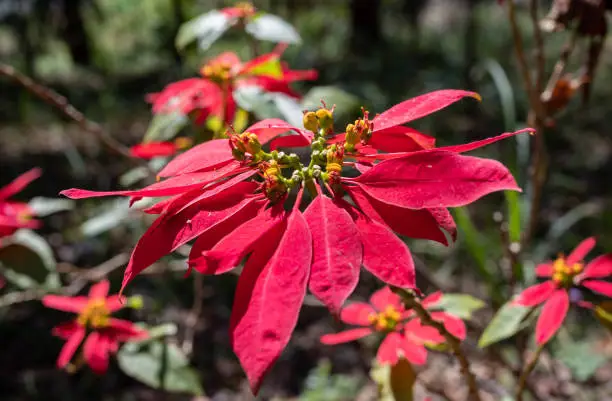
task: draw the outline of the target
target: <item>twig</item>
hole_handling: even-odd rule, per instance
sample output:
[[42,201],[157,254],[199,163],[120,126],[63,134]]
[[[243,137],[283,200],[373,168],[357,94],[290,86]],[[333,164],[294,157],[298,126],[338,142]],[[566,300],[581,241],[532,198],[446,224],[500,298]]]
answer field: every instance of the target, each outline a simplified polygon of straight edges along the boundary
[[555,66],[544,91],[541,96],[543,102],[549,101],[559,80],[562,76],[571,55],[575,47],[578,35],[578,30],[574,29],[561,51],[560,56]]
[[421,379],[417,376],[417,380],[428,392],[436,395],[442,398],[447,401],[453,401],[453,399],[442,389],[437,388],[431,385],[427,382]]
[[544,40],[543,39],[542,30],[540,29],[538,13],[538,0],[530,0],[529,6],[532,25],[534,31],[535,43],[535,56],[537,69],[536,72],[536,77],[535,90],[538,94],[542,92],[543,88],[545,69]]
[[183,352],[187,355],[191,355],[192,351],[193,351],[194,339],[197,327],[198,320],[201,314],[204,300],[204,282],[202,274],[195,274],[193,280],[193,285],[194,297],[192,306],[186,323],[185,336],[182,345]]
[[537,363],[538,359],[544,348],[544,344],[538,346],[535,353],[532,358],[532,359],[525,367],[522,372],[517,386],[516,397],[516,401],[523,401],[523,393],[526,386],[528,377],[535,367]]
[[466,379],[469,391],[469,398],[473,401],[482,401],[479,393],[475,376],[471,373],[469,361],[461,349],[460,341],[447,330],[443,324],[433,319],[429,312],[424,308],[414,294],[406,290],[398,288],[393,288],[393,291],[400,295],[406,307],[413,310],[420,319],[423,324],[435,328],[445,339],[447,343],[451,348],[461,367],[461,370]]
[[66,98],[53,90],[43,85],[36,82],[32,79],[16,70],[11,66],[6,64],[0,63],[0,75],[8,78],[20,85],[25,89],[56,109],[67,118],[74,121],[85,131],[90,133],[95,136],[110,149],[116,153],[127,158],[133,163],[139,166],[145,166],[154,177],[155,173],[150,167],[146,161],[133,157],[130,152],[129,148],[117,141],[97,123],[86,118],[84,114],[71,105]]
[[9,306],[20,303],[41,299],[46,293],[46,291],[36,289],[34,290],[28,290],[19,292],[19,291],[8,293],[0,297],[0,308]]
[[72,295],[79,293],[87,284],[88,282],[101,280],[113,271],[127,264],[130,258],[129,253],[121,253],[93,268],[84,270],[77,277],[65,290],[65,293]]

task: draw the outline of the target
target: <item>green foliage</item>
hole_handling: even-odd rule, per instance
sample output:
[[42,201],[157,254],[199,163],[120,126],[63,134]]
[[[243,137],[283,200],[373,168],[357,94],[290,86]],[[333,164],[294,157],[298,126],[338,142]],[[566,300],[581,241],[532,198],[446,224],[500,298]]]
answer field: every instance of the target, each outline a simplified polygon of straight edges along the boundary
[[474,312],[484,307],[485,303],[481,300],[474,297],[468,294],[459,294],[447,293],[442,296],[442,298],[436,307],[441,309],[464,320],[471,319]]
[[228,19],[224,14],[216,10],[214,10],[199,16],[183,24],[180,28],[175,41],[175,44],[178,49],[183,49],[193,42],[197,42],[198,46],[201,51],[207,50],[216,40],[220,38],[223,34],[230,26]]
[[[343,90],[335,86],[317,86],[309,90],[305,95],[302,101],[303,108],[310,110],[315,110],[321,107],[321,100],[325,101],[329,108],[335,104],[334,117],[335,121],[348,122],[354,119],[360,112],[360,108],[363,102],[358,97]],[[345,127],[338,127],[339,131]]]
[[317,367],[310,372],[305,383],[305,389],[300,397],[300,401],[349,401],[354,400],[359,390],[360,385],[360,381],[356,378],[352,376],[337,374],[331,374],[331,363],[327,360],[322,360]]
[[478,342],[479,347],[484,348],[490,345],[511,337],[524,327],[522,324],[523,320],[527,317],[532,308],[529,308],[514,304],[510,300],[500,308],[484,331]]
[[28,202],[28,206],[32,209],[33,214],[38,217],[45,217],[52,214],[63,211],[68,211],[74,209],[75,202],[69,199],[50,198],[40,197],[34,197]]
[[54,289],[59,288],[60,284],[59,278],[56,268],[57,264],[52,250],[44,238],[30,230],[23,229],[18,231],[12,236],[2,240],[4,245],[0,249],[0,265],[3,274],[9,282],[23,289],[34,288]]
[[[117,356],[120,368],[128,375],[154,388],[177,393],[186,393],[200,396],[204,393],[197,374],[189,365],[188,359],[176,345],[168,342],[157,335],[151,339],[145,341],[128,343],[121,348]],[[164,334],[168,331],[164,328]]]
[[292,25],[281,18],[272,14],[260,13],[246,25],[246,31],[256,39],[281,43],[298,44],[302,42],[299,34]]
[[175,137],[183,128],[189,124],[189,118],[186,116],[179,113],[170,113],[166,114],[155,114],[152,119],[146,132],[143,139],[143,142],[163,141],[167,141]]
[[370,374],[372,380],[378,385],[379,397],[379,401],[413,401],[413,390],[416,379],[416,375],[410,363],[406,360],[402,358],[395,366],[385,365],[381,365],[374,361]]
[[565,343],[556,350],[555,357],[562,361],[571,371],[574,378],[579,381],[585,381],[589,379],[602,364],[606,362],[607,358],[605,354],[603,354],[594,348],[593,345],[587,342],[576,342],[567,344]]

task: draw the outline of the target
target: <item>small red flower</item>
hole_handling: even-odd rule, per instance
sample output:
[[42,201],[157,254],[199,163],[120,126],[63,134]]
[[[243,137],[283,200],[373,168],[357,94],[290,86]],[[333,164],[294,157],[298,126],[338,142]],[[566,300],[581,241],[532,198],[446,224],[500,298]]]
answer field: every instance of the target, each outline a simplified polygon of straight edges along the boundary
[[547,281],[527,288],[515,299],[514,303],[528,307],[533,307],[544,303],[536,325],[536,342],[541,345],[549,341],[561,326],[569,310],[570,301],[574,301],[579,306],[592,309],[593,305],[588,302],[582,301],[579,286],[608,297],[612,297],[612,283],[600,280],[612,276],[612,254],[606,254],[597,257],[585,265],[584,258],[593,248],[597,241],[592,237],[582,241],[566,258],[562,255],[554,261],[544,263],[536,266],[536,276],[550,278]]
[[[370,304],[359,302],[352,303],[342,309],[340,318],[343,322],[361,327],[334,334],[328,334],[321,337],[321,342],[328,345],[333,345],[355,340],[377,332],[382,333],[385,337],[380,346],[377,353],[378,363],[395,365],[403,357],[413,364],[420,365],[426,363],[427,351],[424,344],[440,344],[444,342],[444,338],[432,327],[424,326],[412,311],[406,311],[399,296],[391,291],[387,286],[373,294],[370,299]],[[461,320],[444,312],[440,311],[431,313],[433,318],[442,322],[449,331],[461,340],[465,338],[465,325]],[[426,308],[434,307],[441,297],[442,293],[435,293],[424,299],[421,304]]]
[[273,52],[258,57],[245,63],[241,62],[237,55],[231,52],[226,52],[211,60],[201,69],[202,78],[191,78],[170,84],[164,88],[161,92],[148,95],[147,100],[153,104],[153,112],[162,114],[176,112],[186,115],[192,112],[196,113],[196,122],[203,122],[210,116],[223,117],[229,125],[233,122],[236,106],[233,93],[236,88],[243,86],[257,86],[268,92],[279,92],[295,98],[300,98],[299,94],[289,87],[292,82],[304,80],[316,80],[317,72],[313,70],[301,71],[290,70],[285,64],[281,64],[280,71],[270,72],[265,66],[278,61],[287,46],[281,43]]
[[192,143],[191,138],[181,137],[172,142],[168,141],[164,142],[147,142],[136,145],[130,148],[130,152],[132,156],[144,159],[151,159],[155,157],[165,157],[174,155],[180,151],[190,147]]
[[32,219],[33,212],[29,206],[25,203],[19,202],[9,201],[8,198],[23,190],[27,185],[41,175],[41,169],[35,168],[25,173],[18,177],[10,183],[0,189],[0,238],[13,234],[18,228],[36,228],[40,226],[40,222]]
[[148,334],[129,321],[114,318],[110,315],[123,307],[118,295],[108,296],[110,283],[106,279],[92,286],[88,297],[82,296],[69,297],[65,296],[47,295],[41,300],[46,307],[79,314],[75,320],[58,325],[53,330],[53,334],[67,341],[60,353],[57,362],[58,368],[66,368],[83,342],[82,353],[83,359],[95,373],[102,374],[106,372],[109,360],[109,354],[117,352],[120,342],[146,338]]

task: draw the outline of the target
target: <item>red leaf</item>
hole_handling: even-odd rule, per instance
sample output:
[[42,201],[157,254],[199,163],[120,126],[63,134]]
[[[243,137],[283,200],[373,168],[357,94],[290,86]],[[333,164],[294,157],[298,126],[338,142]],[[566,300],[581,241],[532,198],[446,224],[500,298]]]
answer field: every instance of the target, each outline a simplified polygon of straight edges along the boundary
[[255,203],[253,198],[245,198],[244,196],[252,191],[252,185],[236,185],[215,197],[191,206],[177,214],[160,216],[151,226],[140,239],[133,250],[129,263],[125,271],[122,286],[122,291],[131,279],[136,275],[163,256],[172,252],[184,244],[200,235],[244,208],[251,208],[258,207]]
[[503,190],[520,190],[508,169],[498,162],[494,160],[459,155],[455,153],[434,150],[425,152],[419,152],[399,158],[384,161],[355,179],[345,179],[345,181],[359,185],[370,196],[382,202],[401,207],[416,209],[464,206],[492,192]]
[[312,134],[308,131],[296,127],[291,125],[285,121],[275,118],[261,120],[244,130],[247,132],[253,133],[258,136],[260,143],[264,144],[279,135],[288,131],[292,131],[296,132],[308,140],[308,144],[311,142]]
[[126,196],[149,197],[160,197],[181,194],[195,188],[201,188],[214,181],[228,176],[242,172],[236,165],[228,165],[214,171],[200,172],[191,173],[169,178],[138,190],[112,191],[92,191],[73,188],[60,192],[60,194],[72,199],[77,199],[108,196]]
[[416,288],[414,264],[410,252],[404,243],[387,227],[375,221],[368,218],[356,210],[349,204],[343,201],[342,205],[348,211],[355,222],[363,245],[363,259],[362,263],[366,269],[384,282],[390,285],[405,288]]
[[323,302],[333,313],[337,312],[355,288],[358,282],[362,259],[362,249],[359,234],[349,214],[329,198],[323,195],[318,195],[303,213],[311,232],[316,233],[313,237],[313,258],[309,285],[309,289],[313,295]]
[[91,299],[106,299],[110,288],[110,282],[105,279],[91,286],[88,296]]
[[554,271],[552,263],[548,262],[549,263],[545,263],[537,265],[535,269],[536,275],[538,277],[550,277],[553,275]]
[[372,329],[368,328],[356,328],[337,333],[323,335],[320,339],[321,343],[328,345],[335,345],[348,342],[354,341],[364,337],[373,333]]
[[612,254],[605,254],[597,257],[587,264],[583,273],[579,277],[581,280],[591,278],[601,278],[605,277],[612,276]]
[[270,150],[275,150],[279,148],[294,147],[302,147],[310,145],[311,141],[303,136],[299,135],[287,135],[285,136],[277,137],[271,141],[270,146]]
[[392,292],[388,286],[386,286],[373,293],[370,299],[370,303],[380,312],[385,311],[388,306],[392,306],[397,310],[404,310],[401,300],[400,296]]
[[[434,217],[431,211],[427,209],[418,210],[403,208],[384,203],[368,196],[364,190],[357,186],[346,186],[345,189],[349,194],[359,208],[370,218],[380,223],[387,225],[394,231],[399,234],[414,238],[419,238],[428,239],[448,245],[446,237],[440,229],[438,221]],[[445,209],[434,209],[437,216],[443,216],[442,210],[450,215]],[[450,222],[453,216],[449,216]],[[453,233],[456,234],[456,228]]]
[[17,177],[11,182],[0,189],[0,200],[3,200],[22,191],[30,183],[41,176],[42,172],[41,168],[34,168]]
[[191,78],[172,83],[166,86],[161,92],[147,95],[147,101],[153,104],[153,113],[168,113],[179,112],[182,114],[187,114],[196,109],[205,109],[209,108],[222,98],[222,91],[220,87],[213,82],[199,78]]
[[460,340],[464,340],[466,337],[466,327],[464,322],[459,318],[445,312],[439,311],[437,312],[432,312],[431,315],[436,321],[443,323],[447,331]]
[[362,302],[354,302],[341,309],[340,317],[341,321],[348,324],[355,325],[368,326],[371,324],[369,319],[371,315],[376,313],[375,309],[369,304]]
[[400,126],[390,127],[383,130],[378,130],[375,125],[372,135],[367,144],[373,148],[386,152],[411,152],[434,148],[435,144],[435,138],[421,133],[414,129],[408,127]]
[[536,342],[540,345],[544,344],[549,341],[561,326],[567,314],[569,307],[569,297],[565,289],[557,289],[550,297],[544,305],[542,309],[536,325]]
[[411,121],[424,117],[448,106],[460,100],[465,97],[472,97],[480,101],[480,97],[477,93],[460,90],[440,90],[421,95],[398,104],[374,118],[374,129],[378,131],[391,127],[404,124]]
[[496,142],[509,137],[524,133],[532,133],[536,131],[531,128],[526,128],[513,132],[509,132],[498,135],[497,136],[484,139],[465,144],[440,147],[436,149],[438,150],[449,151],[459,153],[467,152],[473,150],[477,149]]
[[[234,160],[231,152],[231,148],[228,139],[218,139],[205,142],[192,148],[176,157],[161,170],[158,175],[160,177],[168,177],[180,174],[184,174],[201,170],[211,170],[222,166]],[[237,165],[237,161],[233,164]]]
[[83,357],[94,373],[99,374],[104,374],[108,368],[110,347],[111,349],[111,343],[107,337],[102,335],[98,332],[94,330],[87,338],[83,347]]
[[569,255],[566,260],[567,265],[572,265],[576,263],[582,262],[587,254],[595,247],[596,241],[594,237],[590,237],[582,241]]
[[556,289],[556,285],[551,281],[549,280],[542,283],[529,287],[522,292],[516,299],[514,303],[524,306],[530,307],[538,305],[542,303],[552,295]]
[[287,219],[287,227],[278,245],[273,241],[258,244],[263,250],[257,249],[248,261],[240,277],[236,290],[236,296],[230,322],[232,345],[248,377],[253,393],[257,394],[263,378],[277,359],[287,344],[295,327],[306,290],[312,256],[311,235],[304,217],[298,210],[293,210]]
[[258,241],[268,235],[271,231],[283,226],[285,221],[285,214],[280,203],[259,214],[252,219],[247,221],[235,229],[218,242],[210,251],[205,251],[199,259],[194,260],[191,263],[195,269],[204,274],[222,274],[234,268],[247,254],[253,250]]
[[593,291],[608,297],[612,298],[612,283],[603,281],[595,280],[588,280],[581,283],[581,285]]
[[44,306],[55,309],[67,312],[79,313],[81,311],[85,308],[89,300],[83,296],[70,297],[66,296],[54,295],[47,295],[42,298],[42,302]]
[[149,142],[135,145],[130,148],[130,154],[134,157],[145,159],[151,159],[157,157],[161,157],[174,155],[178,150],[178,148],[174,142]]
[[62,368],[66,367],[79,347],[84,338],[86,333],[86,329],[82,326],[78,326],[76,330],[72,332],[70,336],[62,348],[58,357],[57,364],[58,368]]

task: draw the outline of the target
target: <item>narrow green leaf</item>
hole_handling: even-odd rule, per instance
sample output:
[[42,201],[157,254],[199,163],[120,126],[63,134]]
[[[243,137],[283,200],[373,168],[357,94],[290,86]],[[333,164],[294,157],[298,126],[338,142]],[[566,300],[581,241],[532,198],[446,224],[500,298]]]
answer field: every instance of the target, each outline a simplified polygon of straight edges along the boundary
[[489,244],[487,240],[482,236],[473,223],[466,209],[464,208],[459,208],[454,210],[459,230],[463,233],[462,237],[465,242],[468,251],[476,263],[476,266],[480,274],[487,282],[489,284],[493,283],[493,276],[487,265],[487,251]]
[[402,357],[397,364],[392,366],[390,370],[390,384],[392,393],[395,401],[413,401],[413,390],[416,379],[416,375],[410,363]]
[[587,342],[564,344],[555,352],[555,356],[565,364],[570,370],[574,378],[579,381],[585,381],[592,377],[596,370],[606,362],[607,358],[605,354],[596,350],[593,345]]
[[522,321],[529,313],[531,309],[523,306],[512,304],[512,301],[509,301],[500,308],[484,331],[478,342],[479,347],[484,348],[490,345],[508,338],[512,336],[523,328]]
[[189,121],[188,117],[179,113],[170,113],[168,114],[158,114],[154,115],[144,136],[143,141],[144,142],[167,141],[175,137],[184,127],[188,125]]
[[283,72],[279,57],[272,57],[264,63],[257,64],[245,72],[249,74],[249,75],[266,77],[278,79],[283,79]]
[[217,10],[213,10],[184,23],[179,29],[175,42],[176,47],[180,50],[184,48],[193,42],[197,40],[199,49],[203,51],[208,49],[235,21],[229,20],[224,14]]
[[118,353],[117,358],[120,368],[128,375],[156,389],[162,389],[169,392],[193,394],[199,396],[204,394],[200,381],[195,371],[189,366],[187,358],[175,344],[166,344],[158,340],[153,340],[142,344],[129,343],[123,346]]
[[277,43],[281,43],[298,44],[302,42],[299,34],[292,25],[281,18],[275,15],[265,13],[261,13],[254,17],[246,26],[246,32],[260,40],[271,41]]
[[74,208],[75,202],[69,199],[50,198],[42,197],[34,197],[27,203],[37,217],[44,217],[58,212],[71,210]]
[[462,319],[471,319],[473,313],[477,310],[485,306],[485,303],[481,300],[474,297],[468,294],[459,294],[450,293],[444,294],[440,302],[436,306],[436,308],[440,308],[448,313],[456,316]]

